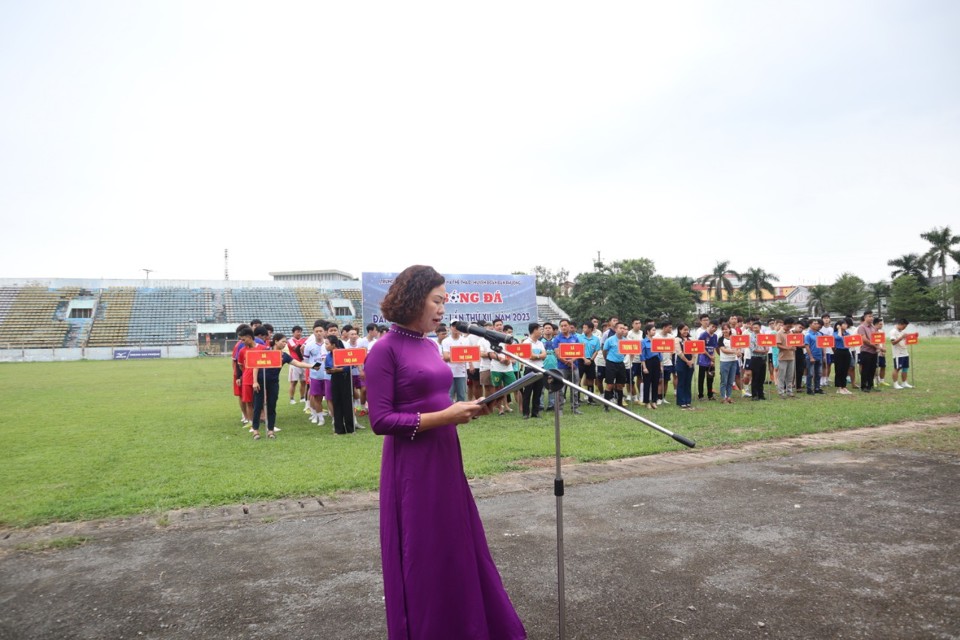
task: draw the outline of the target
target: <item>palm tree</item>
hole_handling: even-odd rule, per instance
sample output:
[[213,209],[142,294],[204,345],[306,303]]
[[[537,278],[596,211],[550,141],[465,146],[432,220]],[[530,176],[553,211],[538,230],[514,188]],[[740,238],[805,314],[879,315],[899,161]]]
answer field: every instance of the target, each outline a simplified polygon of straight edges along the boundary
[[695,303],[701,302],[701,300],[699,292],[693,289],[693,285],[698,282],[687,276],[677,276],[672,278],[681,288],[690,293],[691,300]]
[[869,284],[868,289],[871,295],[871,300],[876,302],[876,313],[879,315],[883,315],[883,300],[888,299],[891,292],[891,285],[882,281],[880,281]]
[[732,282],[727,276],[731,275],[737,279],[741,278],[740,274],[729,268],[729,261],[718,261],[712,272],[697,279],[697,283],[707,286],[711,293],[715,291],[718,301],[722,300],[722,294],[724,290],[727,292],[728,297],[732,296],[734,288]]
[[960,251],[953,249],[954,245],[960,244],[960,236],[953,235],[949,226],[941,228],[935,228],[925,233],[920,234],[922,238],[930,243],[931,247],[925,255],[930,269],[936,266],[940,266],[942,298],[945,309],[947,305],[946,265],[948,257],[952,257],[956,262],[960,263]]
[[899,258],[887,261],[888,266],[897,268],[890,273],[893,280],[902,275],[911,275],[915,276],[920,284],[925,287],[927,284],[927,279],[926,274],[928,261],[924,260],[919,254],[913,253],[903,255]]
[[811,314],[817,317],[821,316],[825,310],[825,301],[830,292],[830,285],[814,285],[808,289],[809,293],[808,304],[808,309]]
[[775,288],[770,281],[779,279],[776,275],[765,271],[761,268],[749,268],[743,273],[742,288],[754,294],[758,307],[762,301],[762,291],[766,291],[775,296],[776,292]]

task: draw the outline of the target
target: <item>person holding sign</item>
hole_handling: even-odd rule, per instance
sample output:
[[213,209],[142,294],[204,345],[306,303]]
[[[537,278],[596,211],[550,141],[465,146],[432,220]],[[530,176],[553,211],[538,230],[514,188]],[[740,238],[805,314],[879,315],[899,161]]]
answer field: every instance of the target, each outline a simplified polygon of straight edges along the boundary
[[895,328],[890,332],[890,341],[892,345],[892,355],[894,362],[894,366],[893,387],[896,389],[913,388],[913,385],[909,384],[907,380],[910,365],[909,356],[909,352],[907,348],[907,335],[905,331],[908,325],[908,320],[899,317],[896,322]]
[[777,382],[779,396],[783,399],[788,398],[795,398],[795,390],[796,346],[789,342],[789,336],[794,335],[792,331],[795,321],[791,316],[783,319],[783,324],[777,334],[778,362]]
[[[615,328],[615,334],[606,339],[603,346],[602,353],[605,360],[605,383],[604,397],[608,400],[616,399],[617,406],[623,406],[623,388],[627,381],[627,374],[625,362],[626,356],[620,352],[619,342],[627,336],[627,327],[623,322],[618,322]],[[604,406],[605,412],[609,412],[609,407]]]
[[874,322],[874,335],[873,340],[874,344],[878,345],[877,370],[877,379],[874,385],[890,386],[890,383],[886,382],[886,361],[885,352],[886,352],[882,338],[884,330],[884,321],[882,317],[875,317]]
[[259,368],[252,368],[254,399],[253,422],[253,440],[261,439],[259,429],[261,412],[266,409],[267,438],[275,439],[276,408],[279,394],[279,384],[280,372],[284,364],[303,370],[308,370],[312,367],[293,357],[288,351],[284,352],[287,346],[287,339],[283,333],[274,333],[271,339],[271,349],[281,352],[281,367]]
[[677,378],[676,389],[676,400],[680,409],[692,409],[692,380],[696,361],[694,356],[686,353],[684,345],[690,338],[690,328],[682,322],[677,328],[676,347],[674,357]]
[[862,316],[861,323],[857,330],[857,334],[861,336],[860,355],[861,364],[860,379],[861,392],[868,393],[875,390],[874,386],[877,366],[879,347],[873,344],[873,336],[875,332],[872,311],[867,311]]
[[711,401],[715,399],[713,386],[715,377],[714,355],[718,344],[717,327],[716,321],[708,321],[707,330],[700,333],[699,339],[705,342],[706,351],[698,356],[698,400],[703,400],[704,396],[704,382],[706,379],[707,387],[707,398]]
[[[538,418],[541,407],[540,400],[544,386],[542,377],[535,382],[523,388],[521,395],[521,406],[523,419]],[[529,361],[546,360],[546,350],[541,339],[541,326],[535,322],[528,325],[528,336],[522,343],[531,345],[531,353]],[[535,372],[531,369],[525,369],[524,375]]]
[[[585,353],[585,357],[582,375],[585,382],[584,387],[591,392],[595,392],[595,386],[597,375],[597,368],[595,360],[597,352],[600,351],[602,346],[600,338],[594,332],[594,327],[592,322],[584,322],[582,325],[583,332],[579,335],[580,340],[584,345]],[[587,404],[593,405],[596,404],[593,399],[588,397]]]
[[766,377],[766,373],[767,355],[770,348],[759,343],[759,336],[763,335],[763,326],[759,319],[754,319],[752,322],[750,336],[750,351],[749,368],[748,370],[751,375],[751,391],[752,401],[759,401],[766,400],[764,393],[764,385]]
[[469,340],[458,329],[456,323],[452,323],[450,329],[450,333],[441,343],[443,354],[443,359],[447,362],[453,376],[453,383],[449,393],[451,401],[457,401],[461,402],[466,401],[468,364],[464,362],[453,362],[451,359],[451,347],[469,346]]
[[814,318],[810,320],[809,330],[804,336],[804,341],[806,345],[807,354],[806,375],[806,389],[807,395],[823,394],[821,386],[821,375],[823,360],[823,348],[820,346],[819,339],[824,336],[820,333],[820,319]]
[[721,336],[718,341],[718,346],[721,375],[720,388],[721,402],[728,404],[733,404],[732,394],[734,381],[736,374],[738,361],[742,353],[742,349],[732,347],[731,341],[732,331],[729,323],[722,323],[721,328]]
[[848,371],[851,361],[851,356],[850,349],[846,343],[846,337],[850,335],[849,329],[850,319],[845,318],[836,322],[833,328],[833,334],[835,342],[833,351],[834,381],[834,385],[837,390],[837,394],[844,395],[853,395],[847,388],[847,383]]
[[380,305],[383,315],[395,323],[369,354],[366,363],[371,424],[374,433],[384,437],[380,483],[380,535],[388,638],[397,639],[440,638],[495,638],[503,640],[522,640],[527,634],[510,601],[490,553],[478,511],[466,479],[456,425],[469,423],[472,417],[490,411],[487,405],[477,402],[451,402],[449,396],[452,374],[435,347],[426,337],[443,319],[446,293],[444,277],[429,266],[415,265],[398,274]]
[[328,400],[332,410],[335,435],[343,435],[355,432],[351,378],[352,367],[337,367],[334,362],[334,350],[345,348],[343,342],[334,334],[328,334],[325,338],[326,355],[324,365],[325,370],[329,377],[330,393]]
[[[554,339],[554,347],[557,354],[559,373],[566,379],[579,384],[579,376],[575,373],[579,368],[579,359],[560,357],[560,344],[579,344],[580,340],[575,332],[573,326],[568,319],[561,319],[559,323],[560,333]],[[576,415],[583,414],[579,409],[579,394],[570,389],[572,412]],[[561,413],[565,402],[567,387],[565,384],[559,393]]]
[[643,378],[642,402],[649,409],[656,409],[660,384],[662,355],[653,351],[651,342],[656,334],[656,326],[651,324],[645,328],[645,336],[641,342],[641,370]]

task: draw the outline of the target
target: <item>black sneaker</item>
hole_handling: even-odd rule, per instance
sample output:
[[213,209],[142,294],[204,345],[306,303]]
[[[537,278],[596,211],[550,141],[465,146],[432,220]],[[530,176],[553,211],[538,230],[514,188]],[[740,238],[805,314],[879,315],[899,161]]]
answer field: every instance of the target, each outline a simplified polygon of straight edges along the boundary
[[816,394],[823,395],[824,393],[825,392],[821,389],[816,389],[814,393]]

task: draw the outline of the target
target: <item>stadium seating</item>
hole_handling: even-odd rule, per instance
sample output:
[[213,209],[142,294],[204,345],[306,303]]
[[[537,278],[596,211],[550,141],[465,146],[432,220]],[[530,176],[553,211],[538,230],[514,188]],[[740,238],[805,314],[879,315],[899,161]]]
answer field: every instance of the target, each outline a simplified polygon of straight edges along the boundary
[[28,286],[20,289],[16,296],[12,298],[5,292],[4,296],[5,304],[9,303],[0,325],[0,348],[27,348],[62,347],[70,324],[66,321],[66,310],[70,299],[80,293],[80,288],[51,289],[39,286]]
[[111,346],[123,346],[129,344],[128,331],[136,289],[129,287],[119,287],[103,290],[99,298],[92,328],[86,345],[92,347]]
[[141,288],[136,290],[128,327],[128,340],[130,345],[170,345],[193,344],[196,340],[196,326],[198,322],[208,321],[212,306],[210,299],[212,295],[210,289],[162,288]]

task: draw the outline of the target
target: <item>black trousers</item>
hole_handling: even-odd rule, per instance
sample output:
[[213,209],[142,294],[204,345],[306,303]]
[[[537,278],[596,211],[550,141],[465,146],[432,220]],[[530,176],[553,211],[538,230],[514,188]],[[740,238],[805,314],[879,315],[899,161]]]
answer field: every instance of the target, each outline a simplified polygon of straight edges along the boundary
[[764,384],[766,376],[766,372],[767,358],[765,354],[764,355],[751,357],[750,364],[752,374],[751,385],[751,393],[754,398],[764,398]]
[[332,374],[330,380],[332,392],[334,428],[336,434],[354,433],[353,404],[350,373],[346,372]]
[[800,390],[803,382],[803,377],[806,372],[806,365],[808,358],[806,351],[798,348],[795,352],[796,356],[795,385],[795,389]]
[[861,351],[860,355],[862,368],[861,369],[861,375],[860,386],[862,390],[872,390],[874,386],[874,378],[876,374],[877,366],[877,354]]
[[847,379],[851,358],[849,349],[835,349],[834,354],[833,362],[835,378],[834,384],[836,388],[846,388],[847,384]]
[[[523,415],[537,417],[541,408],[540,403],[540,399],[544,386],[544,380],[541,376],[539,380],[523,388],[521,397],[522,399],[521,406]],[[523,374],[535,372],[532,370],[525,370]]]
[[643,390],[642,399],[644,404],[651,404],[657,402],[659,393],[659,385],[661,374],[661,360],[658,358],[649,358],[643,362],[647,370],[643,374]]
[[260,424],[260,417],[266,404],[266,419],[268,431],[273,431],[276,423],[276,409],[279,390],[279,381],[266,381],[260,380],[260,390],[254,392],[254,401],[252,426],[255,430],[259,430]]
[[708,397],[713,399],[714,395],[713,387],[715,375],[708,375],[708,371],[712,370],[713,367],[698,366],[698,398],[703,400],[704,394],[704,382],[706,378]]

